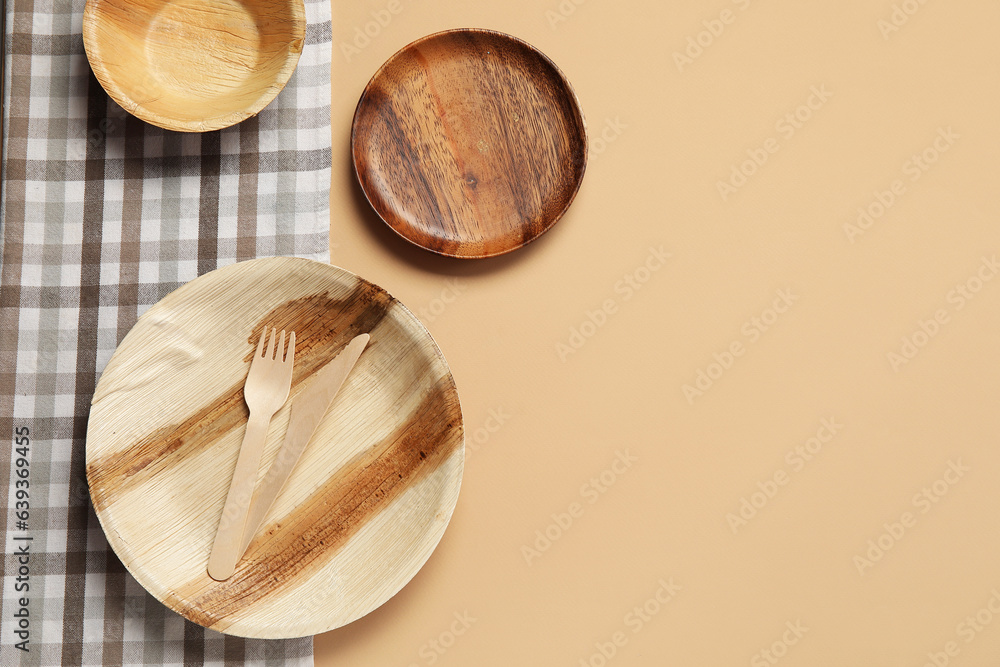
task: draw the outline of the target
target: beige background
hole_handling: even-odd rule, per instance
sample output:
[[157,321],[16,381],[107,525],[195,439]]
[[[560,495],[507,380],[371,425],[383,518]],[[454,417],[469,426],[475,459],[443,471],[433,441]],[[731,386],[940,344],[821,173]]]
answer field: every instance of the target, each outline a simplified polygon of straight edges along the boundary
[[[356,623],[316,638],[316,665],[925,665],[994,666],[1000,643],[1000,571],[998,428],[1000,284],[990,263],[1000,252],[997,191],[1000,5],[990,0],[897,2],[887,0],[846,2],[527,0],[487,3],[446,0],[334,2],[332,261],[385,287],[422,318],[451,363],[463,401],[469,453],[459,505],[442,542],[420,574],[386,605]],[[370,211],[355,184],[349,161],[349,130],[356,102],[370,75],[394,52],[417,37],[452,27],[487,27],[518,35],[550,56],[574,84],[587,119],[593,148],[581,192],[566,217],[534,244],[496,260],[466,261],[437,258],[395,237]],[[577,350],[561,359],[558,349],[609,298],[616,308]],[[717,184],[759,149],[772,151],[743,185],[724,199]],[[674,58],[726,9],[731,22],[682,68]],[[808,461],[797,457],[826,419],[840,425],[833,437]],[[859,210],[894,200],[866,231],[849,233]],[[682,390],[704,370],[718,377],[691,402]],[[546,529],[557,538],[529,564],[524,552]],[[744,498],[762,505],[744,526],[730,527]],[[659,246],[672,255],[658,272],[639,269]],[[723,370],[710,364],[735,341],[744,352]],[[893,363],[888,353],[902,354],[904,336],[922,345],[911,360]],[[890,549],[869,566],[860,561],[879,538]],[[665,605],[654,601],[661,581],[681,587]],[[625,275],[648,280],[626,300]],[[387,23],[352,45],[374,16]],[[577,515],[565,530],[554,522],[573,505]],[[793,305],[768,313],[781,289]],[[648,621],[629,614],[652,599]],[[804,105],[797,128],[782,119]],[[926,171],[910,160],[927,151]],[[620,452],[638,460],[613,464]]]

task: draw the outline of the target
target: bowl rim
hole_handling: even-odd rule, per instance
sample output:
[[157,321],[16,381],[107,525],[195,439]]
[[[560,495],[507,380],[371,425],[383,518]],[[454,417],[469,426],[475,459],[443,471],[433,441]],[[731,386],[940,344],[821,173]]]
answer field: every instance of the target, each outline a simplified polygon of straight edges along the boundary
[[[577,196],[585,176],[589,160],[590,140],[586,119],[578,94],[567,76],[549,56],[531,43],[508,33],[486,28],[462,27],[443,30],[429,34],[412,41],[395,52],[375,71],[359,97],[352,120],[350,139],[351,162],[355,181],[372,209],[383,223],[404,240],[417,247],[441,256],[459,259],[486,259],[500,256],[522,248],[544,235],[566,214]],[[579,168],[579,175],[564,205],[540,232],[519,244],[488,252],[450,252],[425,245],[407,235],[383,215],[364,186],[359,170],[358,125],[362,104],[385,73],[402,55],[428,41],[463,33],[481,34],[513,42],[539,56],[554,72],[567,94],[576,121],[581,129],[580,148],[582,152],[582,162]]]
[[148,123],[169,130],[185,132],[208,132],[229,127],[257,114],[278,96],[287,84],[296,68],[304,46],[307,23],[304,0],[288,0],[290,8],[289,18],[293,28],[292,36],[285,51],[285,59],[275,77],[252,103],[238,110],[194,120],[182,120],[150,110],[131,95],[129,91],[121,86],[102,58],[102,41],[100,37],[101,8],[114,0],[86,0],[83,15],[82,32],[85,54],[97,80],[108,95],[127,112]]

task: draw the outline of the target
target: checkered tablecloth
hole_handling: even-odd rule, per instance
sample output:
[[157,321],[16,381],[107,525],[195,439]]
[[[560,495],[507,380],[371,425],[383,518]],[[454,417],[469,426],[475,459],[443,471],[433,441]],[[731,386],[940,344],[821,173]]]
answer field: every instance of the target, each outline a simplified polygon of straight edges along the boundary
[[306,45],[294,76],[281,95],[257,117],[217,133],[185,134],[164,131],[131,117],[109,99],[90,71],[80,35],[84,0],[7,0],[6,67],[0,299],[0,479],[9,480],[0,517],[5,543],[0,622],[1,665],[312,665],[312,638],[290,641],[245,640],[208,631],[181,618],[143,591],[109,548],[90,503],[85,474],[85,439],[89,405],[99,375],[115,348],[144,310],[181,284],[219,266],[260,256],[294,255],[328,260],[330,150],[330,9],[328,0],[306,0],[308,25]]

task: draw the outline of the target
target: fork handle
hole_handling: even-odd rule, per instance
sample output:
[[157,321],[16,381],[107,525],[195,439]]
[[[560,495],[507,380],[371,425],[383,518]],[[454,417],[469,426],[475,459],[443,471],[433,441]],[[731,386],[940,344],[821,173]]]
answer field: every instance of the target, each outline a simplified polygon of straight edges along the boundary
[[239,552],[250,503],[256,482],[268,427],[272,414],[263,415],[252,411],[245,432],[235,470],[214,542],[208,565],[208,573],[214,580],[223,581],[232,576],[240,556]]

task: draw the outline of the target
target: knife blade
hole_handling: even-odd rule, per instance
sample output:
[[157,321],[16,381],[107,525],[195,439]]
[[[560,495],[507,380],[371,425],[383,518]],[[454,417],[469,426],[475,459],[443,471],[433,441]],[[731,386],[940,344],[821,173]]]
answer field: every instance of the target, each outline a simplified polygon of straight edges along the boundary
[[369,341],[370,337],[368,333],[355,336],[335,358],[317,372],[313,381],[292,403],[288,428],[279,451],[253,496],[244,529],[240,551],[240,559],[244,555],[257,530],[291,473],[295,465],[332,402]]

